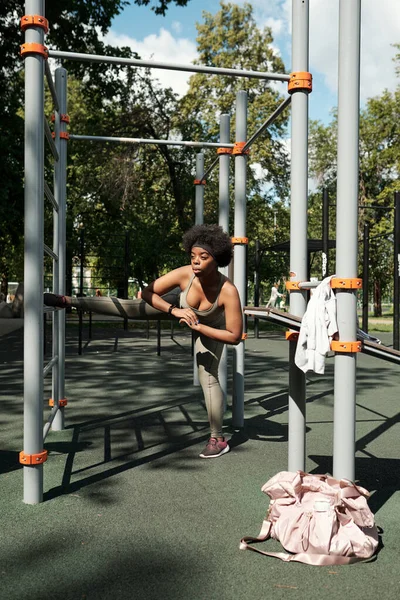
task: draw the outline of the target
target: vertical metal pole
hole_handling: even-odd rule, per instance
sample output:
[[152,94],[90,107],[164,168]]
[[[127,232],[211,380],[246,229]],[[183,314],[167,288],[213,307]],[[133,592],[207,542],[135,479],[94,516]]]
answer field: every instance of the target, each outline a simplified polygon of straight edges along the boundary
[[[129,277],[129,241],[128,232],[125,232],[124,249],[124,298],[128,300],[128,289],[129,285],[128,281]],[[123,327],[126,332],[128,329],[128,319],[124,317],[124,323]]]
[[[66,188],[67,166],[67,140],[58,138],[57,131],[65,132],[68,124],[60,119],[60,115],[67,114],[67,71],[63,68],[58,68],[55,73],[55,85],[59,103],[60,112],[55,115],[56,136],[55,138],[58,143],[59,160],[56,165],[55,172],[55,198],[58,204],[58,246],[57,250],[58,258],[58,280],[56,293],[62,295],[66,294]],[[58,395],[53,395],[54,402],[65,398],[65,323],[66,317],[64,309],[55,313],[58,331],[56,351],[59,357],[57,366],[58,384]],[[65,408],[61,406],[52,423],[52,429],[56,431],[63,430],[65,426],[64,415]]]
[[[229,154],[220,154],[219,159],[219,224],[225,232],[229,233],[229,174],[230,158]],[[226,406],[228,381],[228,352],[225,344],[221,357],[219,368],[219,379],[224,398],[224,406]],[[220,118],[220,143],[230,143],[230,114],[222,114]],[[228,278],[228,266],[219,270]]]
[[322,240],[322,244],[323,248],[322,255],[322,278],[326,278],[329,270],[329,197],[328,190],[324,187],[323,194],[323,205]]
[[[57,210],[53,208],[53,250],[57,258],[53,259],[53,293],[59,294],[59,259],[58,255],[60,243],[59,244],[60,230],[60,221],[62,217],[59,213],[59,201],[61,190],[61,183],[60,162],[59,157],[54,163],[54,197],[57,203]],[[52,312],[52,358],[58,355],[59,341],[59,321],[57,311]],[[57,360],[52,369],[52,400],[56,406],[59,400],[59,365]],[[55,138],[54,140],[58,153],[60,153],[60,117],[61,113],[55,110],[54,116],[55,116],[54,124]]]
[[[204,184],[197,184],[195,187],[195,224],[198,225],[203,224],[204,220]],[[203,175],[204,171],[204,153],[196,153],[196,180],[200,180]],[[193,386],[200,386],[198,375],[197,360],[195,352],[193,352]],[[192,332],[192,347],[194,343],[194,335]]]
[[[243,154],[235,154],[235,196],[234,219],[234,237],[246,238],[246,194],[247,172],[247,156]],[[234,352],[233,394],[232,401],[232,426],[241,429],[244,425],[244,370],[245,342],[243,338],[240,343],[233,348]],[[234,267],[234,282],[239,294],[242,307],[246,302],[247,277],[246,268],[246,244],[236,244],[235,248]],[[239,91],[236,96],[236,142],[247,142],[247,92]]]
[[[25,56],[25,149],[24,153],[25,171],[25,225],[24,233],[25,241],[24,264],[24,433],[23,452],[29,456],[43,452],[43,271],[44,235],[44,73],[44,58],[39,54],[33,53]],[[24,503],[35,504],[43,500],[43,464],[28,466],[23,467],[24,491]],[[36,27],[28,27],[25,32],[25,43],[44,44],[44,31]],[[40,0],[25,0],[25,15],[44,15],[44,2]]]
[[[293,92],[292,97],[291,142],[292,146],[291,169],[291,205],[290,226],[291,230],[290,253],[290,280],[295,281],[306,281],[308,268],[307,237],[308,161],[308,92],[302,89]],[[289,418],[288,469],[292,471],[305,470],[306,393],[305,374],[293,363],[296,349],[296,341],[289,341],[289,392],[288,407]],[[292,71],[307,71],[309,67],[309,1],[293,0],[292,5]],[[306,291],[298,291],[290,292],[290,312],[297,316],[302,317],[306,309]]]
[[[80,277],[79,292],[81,298],[83,296],[83,292],[84,260],[84,231],[82,228],[80,238]],[[83,326],[83,312],[80,308],[78,311],[79,324],[78,329],[78,354],[82,355]]]
[[365,222],[364,227],[364,232],[363,255],[363,294],[362,317],[362,327],[363,331],[368,332],[368,319],[369,297],[369,224]]
[[394,203],[395,206],[394,211],[394,286],[393,327],[393,348],[399,351],[399,319],[400,315],[399,308],[399,289],[400,267],[400,192],[395,192]]
[[[203,224],[204,220],[204,185],[195,185],[195,225]],[[204,171],[204,153],[196,153],[196,180],[200,180],[203,175]]]
[[[340,0],[339,9],[339,76],[338,99],[338,150],[337,189],[336,270],[338,277],[349,278],[357,278],[358,218],[359,131],[360,36],[361,0]],[[356,353],[337,353],[335,357],[333,471],[334,477],[355,480],[355,417],[356,395]],[[357,318],[356,290],[337,290],[337,318],[340,341],[356,341]]]
[[[256,239],[255,246],[255,261],[254,284],[254,304],[256,307],[259,306],[259,297],[260,279],[259,272],[261,259],[260,246],[260,241]],[[254,337],[258,339],[259,337],[259,319],[254,318]]]

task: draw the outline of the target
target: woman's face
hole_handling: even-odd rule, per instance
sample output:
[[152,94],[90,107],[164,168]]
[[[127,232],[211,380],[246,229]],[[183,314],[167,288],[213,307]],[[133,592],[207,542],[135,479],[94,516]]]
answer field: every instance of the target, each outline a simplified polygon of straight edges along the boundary
[[193,272],[197,277],[203,277],[212,273],[217,269],[217,264],[214,258],[203,248],[194,246],[191,250],[191,264]]

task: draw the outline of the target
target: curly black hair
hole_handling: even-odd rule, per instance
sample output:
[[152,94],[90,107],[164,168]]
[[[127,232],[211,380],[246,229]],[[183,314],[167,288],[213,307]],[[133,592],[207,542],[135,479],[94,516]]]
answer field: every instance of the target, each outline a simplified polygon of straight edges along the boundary
[[211,254],[215,259],[219,267],[223,267],[228,266],[231,261],[233,253],[233,245],[230,236],[218,225],[195,225],[184,234],[183,239],[183,245],[186,252],[190,254],[192,247],[198,243],[199,245],[206,244],[211,250]]

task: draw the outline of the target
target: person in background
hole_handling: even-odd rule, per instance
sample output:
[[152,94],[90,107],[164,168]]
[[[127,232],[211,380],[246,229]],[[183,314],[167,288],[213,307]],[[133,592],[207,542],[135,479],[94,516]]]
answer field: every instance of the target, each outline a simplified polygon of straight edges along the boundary
[[270,308],[268,307],[274,308],[278,299],[284,297],[284,294],[281,294],[278,290],[278,283],[274,283],[274,284],[271,289],[271,293],[270,297],[266,306],[266,308]]

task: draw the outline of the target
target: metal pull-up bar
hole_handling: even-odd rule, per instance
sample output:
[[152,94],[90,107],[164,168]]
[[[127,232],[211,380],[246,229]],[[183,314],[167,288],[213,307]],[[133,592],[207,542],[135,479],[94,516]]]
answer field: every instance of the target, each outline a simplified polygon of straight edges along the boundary
[[99,55],[69,52],[53,50],[49,50],[48,54],[49,58],[63,59],[106,64],[124,65],[128,66],[154,68],[197,73],[213,74],[278,81],[290,81],[290,74],[281,74],[248,70],[225,68],[210,67],[198,65],[190,65],[160,62],[138,59]]
[[120,143],[143,144],[165,145],[174,146],[203,147],[215,147],[213,148],[228,147],[233,148],[235,144],[226,144],[210,142],[199,142],[195,141],[173,140],[153,139],[143,138],[134,138],[111,136],[100,136],[80,135],[70,134],[69,139],[79,141],[92,141],[107,142]]

